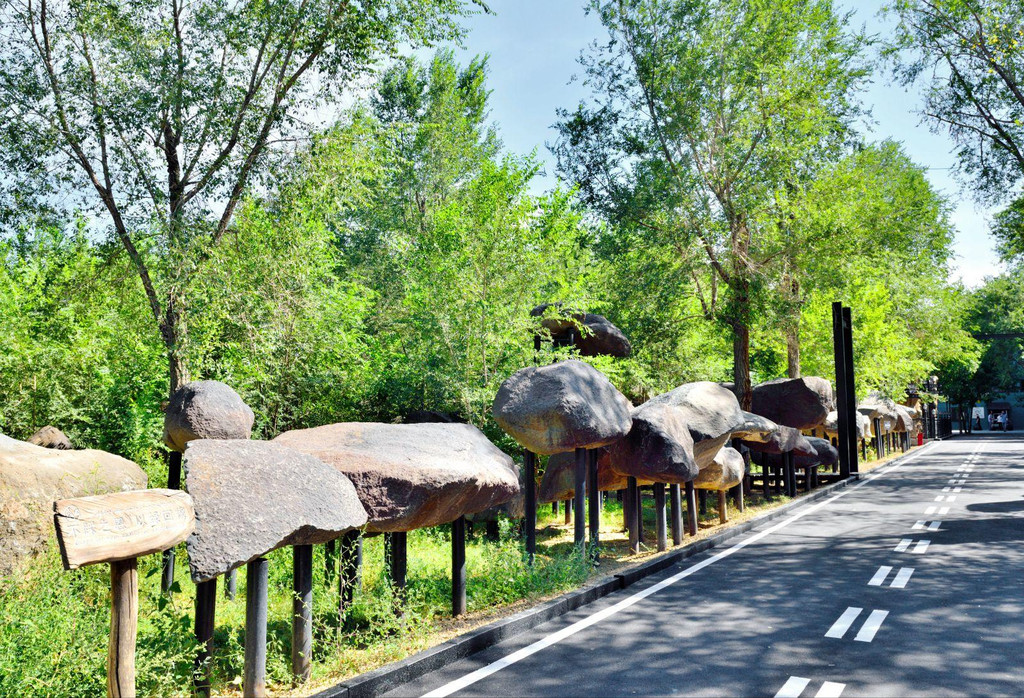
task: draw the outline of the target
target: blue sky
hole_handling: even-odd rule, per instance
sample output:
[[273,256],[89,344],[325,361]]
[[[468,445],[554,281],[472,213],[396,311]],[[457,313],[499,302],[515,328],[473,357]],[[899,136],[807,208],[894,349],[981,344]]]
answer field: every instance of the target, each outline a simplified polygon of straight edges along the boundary
[[[490,56],[493,119],[498,123],[506,147],[513,152],[526,153],[535,149],[547,168],[546,187],[554,184],[554,168],[546,145],[557,137],[552,128],[558,107],[571,107],[588,94],[587,88],[571,79],[581,72],[577,60],[581,50],[605,34],[596,17],[584,13],[582,0],[488,0],[496,16],[479,15],[468,20],[462,60],[484,52]],[[872,139],[892,138],[903,143],[907,152],[917,162],[929,168],[929,179],[955,203],[952,218],[957,230],[955,267],[952,277],[974,287],[986,276],[998,273],[999,265],[988,230],[991,211],[976,205],[951,174],[950,167],[954,164],[950,141],[942,134],[933,134],[915,112],[920,102],[918,95],[888,83],[886,76],[880,72],[863,100],[873,113]],[[882,1],[840,2],[853,12],[856,26],[865,25],[869,33],[884,34],[887,23],[876,16]]]

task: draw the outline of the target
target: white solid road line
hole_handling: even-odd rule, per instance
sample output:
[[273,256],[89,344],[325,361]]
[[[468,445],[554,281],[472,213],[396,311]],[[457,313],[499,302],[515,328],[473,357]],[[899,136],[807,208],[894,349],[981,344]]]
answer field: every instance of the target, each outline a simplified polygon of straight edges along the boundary
[[890,586],[893,588],[905,588],[914,571],[914,568],[908,568],[904,567],[899,570],[892,582]]
[[916,554],[921,554],[925,553],[930,543],[930,540],[919,540],[916,545],[912,552]]
[[825,634],[826,638],[842,638],[853,623],[862,612],[863,608],[852,607],[848,607],[843,613]]
[[872,578],[868,582],[868,586],[881,586],[885,579],[892,570],[892,566],[880,566]]
[[638,603],[646,598],[774,533],[852,493],[873,480],[888,474],[932,450],[932,444],[928,444],[917,453],[906,457],[897,463],[882,467],[865,476],[857,483],[847,486],[840,492],[816,504],[808,505],[782,521],[727,548],[661,581],[631,595],[614,604],[538,640],[531,644],[425,694],[424,698],[442,698],[474,684],[495,673],[584,630]]
[[810,681],[810,679],[801,677],[791,676],[777,693],[775,694],[775,698],[799,698],[799,697]]
[[866,642],[871,642],[874,638],[882,623],[888,614],[888,611],[882,610],[873,610],[858,633],[854,638],[855,641]]
[[894,549],[894,552],[899,552],[901,553],[906,551],[914,541],[913,539],[903,538],[897,545]]
[[839,698],[845,688],[846,684],[828,681],[824,681],[819,691],[815,694],[815,698]]

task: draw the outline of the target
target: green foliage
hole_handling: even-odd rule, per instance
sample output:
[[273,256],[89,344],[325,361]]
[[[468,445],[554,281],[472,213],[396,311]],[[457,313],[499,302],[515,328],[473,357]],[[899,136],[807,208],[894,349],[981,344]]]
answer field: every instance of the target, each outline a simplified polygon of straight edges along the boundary
[[1020,79],[1024,64],[1024,7],[1016,0],[895,0],[886,9],[898,21],[884,52],[893,60],[894,75],[905,85],[922,84],[925,90],[922,112],[936,131],[946,132],[953,138],[961,171],[976,183],[978,196],[994,201],[1005,200],[1024,173],[1024,96]]
[[90,245],[83,229],[44,228],[19,234],[17,238],[0,246],[0,432],[23,439],[48,423],[60,427],[78,447],[94,446],[124,455],[145,465],[158,438],[163,419],[158,409],[162,395],[166,395],[166,378],[161,375],[164,366],[156,332],[136,334],[137,325],[144,320],[141,296],[128,268],[105,248]]

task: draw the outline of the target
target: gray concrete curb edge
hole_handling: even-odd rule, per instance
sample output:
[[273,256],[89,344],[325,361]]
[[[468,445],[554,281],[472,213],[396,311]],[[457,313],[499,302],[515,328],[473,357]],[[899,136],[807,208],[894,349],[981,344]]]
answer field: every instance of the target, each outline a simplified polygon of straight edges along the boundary
[[[404,659],[352,678],[316,694],[313,698],[367,698],[381,694],[507,639],[627,587],[694,555],[716,547],[766,522],[780,517],[795,509],[825,497],[861,479],[861,474],[854,474],[848,479],[825,486],[747,521],[735,525],[717,534],[670,551],[654,560],[626,571],[603,578],[552,600],[466,633]],[[879,467],[888,468],[911,454],[905,454]]]

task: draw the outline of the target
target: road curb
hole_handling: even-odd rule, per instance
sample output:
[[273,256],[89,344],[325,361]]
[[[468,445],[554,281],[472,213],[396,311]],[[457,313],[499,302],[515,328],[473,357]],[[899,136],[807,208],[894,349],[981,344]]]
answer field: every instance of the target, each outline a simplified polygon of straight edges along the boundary
[[[614,592],[624,589],[689,557],[711,549],[756,527],[831,494],[863,478],[861,474],[854,474],[849,479],[827,485],[749,520],[735,525],[714,535],[678,548],[642,565],[598,580],[552,600],[461,635],[402,660],[352,678],[316,694],[313,698],[367,698],[378,695],[533,628],[543,623],[589,604]],[[906,458],[907,453],[880,467],[887,468]]]

